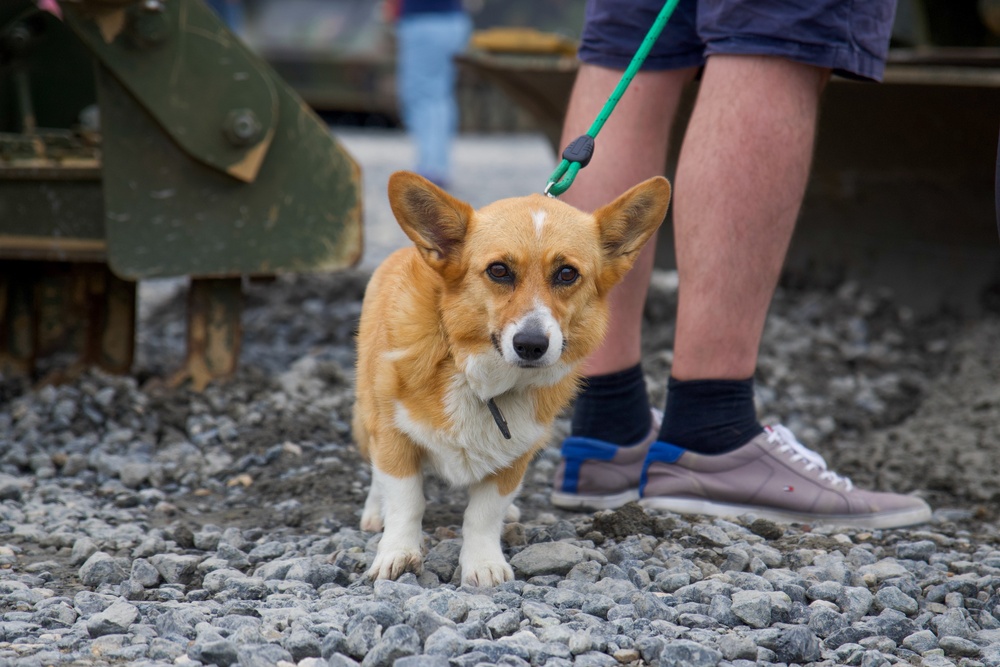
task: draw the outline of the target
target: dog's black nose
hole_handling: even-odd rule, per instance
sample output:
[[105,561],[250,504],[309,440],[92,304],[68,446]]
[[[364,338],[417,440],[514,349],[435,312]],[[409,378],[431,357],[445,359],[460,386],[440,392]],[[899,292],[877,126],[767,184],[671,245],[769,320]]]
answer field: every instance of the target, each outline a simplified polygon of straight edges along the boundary
[[526,361],[535,361],[542,357],[547,351],[549,344],[548,338],[544,333],[535,331],[528,331],[515,334],[512,341],[515,351],[520,358]]

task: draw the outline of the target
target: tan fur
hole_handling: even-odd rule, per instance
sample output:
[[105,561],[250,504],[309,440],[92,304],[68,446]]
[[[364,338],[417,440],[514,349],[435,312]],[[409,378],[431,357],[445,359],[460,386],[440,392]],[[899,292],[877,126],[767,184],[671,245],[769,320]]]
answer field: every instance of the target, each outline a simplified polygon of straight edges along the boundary
[[491,475],[488,479],[497,485],[500,496],[508,495],[517,489],[520,485],[527,467],[534,456],[536,450],[533,450],[528,453],[515,460],[510,466]]
[[[600,343],[608,321],[607,294],[628,270],[665,215],[671,190],[665,178],[649,179],[591,215],[540,194],[498,201],[477,211],[414,174],[399,171],[389,179],[389,197],[395,216],[415,246],[396,251],[376,270],[366,290],[358,335],[357,394],[353,426],[359,448],[378,470],[396,479],[410,478],[429,465],[454,483],[492,480],[504,498],[518,489],[526,468],[537,449],[545,445],[551,423],[572,398],[579,382],[579,365]],[[505,328],[532,312],[542,312],[556,322],[565,342],[557,362],[561,371],[505,365],[496,343]],[[496,395],[497,404],[519,417],[510,441],[502,440],[486,406],[493,380],[512,386]],[[489,278],[487,268],[500,261],[512,269],[515,281],[509,285]],[[580,276],[572,285],[555,284],[554,276],[563,265],[575,268]],[[469,479],[483,458],[494,463],[474,480]],[[531,442],[518,442],[531,430]],[[526,414],[519,406],[532,406]],[[532,387],[529,378],[540,378]]]

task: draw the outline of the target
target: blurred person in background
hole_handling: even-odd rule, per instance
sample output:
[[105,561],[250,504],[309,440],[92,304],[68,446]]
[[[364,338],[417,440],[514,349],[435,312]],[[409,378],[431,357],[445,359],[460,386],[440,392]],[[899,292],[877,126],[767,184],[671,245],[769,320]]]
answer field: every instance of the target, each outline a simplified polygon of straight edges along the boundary
[[242,31],[244,20],[244,12],[242,0],[206,0],[206,4],[214,10],[224,22],[233,32],[238,33]]
[[417,157],[415,171],[442,187],[448,187],[451,174],[451,146],[458,129],[458,106],[455,96],[456,67],[453,58],[464,50],[472,31],[472,23],[460,0],[386,0],[386,17],[396,22],[397,50],[397,88],[402,119],[416,146]]

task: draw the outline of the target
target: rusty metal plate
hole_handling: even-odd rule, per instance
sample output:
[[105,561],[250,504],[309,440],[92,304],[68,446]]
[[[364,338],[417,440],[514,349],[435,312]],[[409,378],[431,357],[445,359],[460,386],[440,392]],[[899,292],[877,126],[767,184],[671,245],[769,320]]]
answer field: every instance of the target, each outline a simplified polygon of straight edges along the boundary
[[360,257],[362,240],[360,168],[337,143],[325,125],[281,82],[276,80],[280,102],[278,130],[254,183],[244,183],[194,160],[159,129],[159,125],[104,67],[98,67],[98,86],[103,128],[103,176],[109,265],[119,276],[132,279],[187,275],[205,277],[268,274],[286,271],[320,271],[340,269],[354,264]]
[[0,263],[0,373],[27,374],[33,372],[37,358],[60,354],[73,354],[74,358],[69,368],[53,372],[48,379],[54,381],[65,379],[93,364],[111,373],[129,372],[133,359],[136,304],[136,284],[116,277],[102,263],[8,261]]
[[240,277],[220,279],[196,279],[191,281],[188,298],[187,356],[183,365],[169,380],[170,386],[180,386],[188,384],[196,391],[202,391],[212,381],[229,377],[236,371],[242,340],[242,328],[241,319],[244,301]]
[[96,168],[92,179],[89,173],[83,173],[80,178],[62,178],[67,172],[45,174],[37,180],[21,179],[6,179],[4,172],[0,170],[3,194],[0,198],[0,259],[42,259],[56,261],[102,261],[105,256],[103,203]]

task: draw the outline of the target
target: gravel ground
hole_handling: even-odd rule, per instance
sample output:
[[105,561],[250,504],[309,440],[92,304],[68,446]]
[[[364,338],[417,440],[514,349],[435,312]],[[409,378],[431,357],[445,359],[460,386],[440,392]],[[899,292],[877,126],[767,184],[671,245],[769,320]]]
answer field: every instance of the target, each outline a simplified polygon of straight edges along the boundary
[[[174,282],[144,287],[136,373],[122,378],[91,371],[62,386],[34,387],[17,378],[0,378],[0,665],[262,665],[548,666],[822,664],[1000,665],[1000,528],[995,510],[1000,466],[990,450],[1000,428],[1000,316],[961,322],[944,315],[918,320],[889,295],[853,284],[825,285],[785,282],[774,301],[760,361],[758,400],[762,419],[782,422],[859,485],[919,493],[936,507],[932,523],[907,530],[862,531],[828,526],[780,525],[746,516],[725,520],[647,513],[635,506],[592,515],[557,511],[546,500],[558,454],[554,443],[533,462],[521,496],[522,521],[505,527],[503,542],[518,579],[493,590],[463,589],[456,574],[464,495],[438,485],[429,487],[424,573],[373,585],[362,578],[379,538],[356,528],[370,475],[349,440],[354,332],[362,291],[377,252],[359,269],[335,275],[292,276],[248,287],[243,363],[237,377],[198,394],[160,382],[182,356],[185,303]],[[516,170],[518,150],[539,153],[543,181],[552,163],[540,138],[468,139],[462,141],[459,195],[474,200],[535,190],[538,176]],[[676,276],[657,273],[646,313],[645,366],[654,400],[661,402],[673,335]],[[365,166],[369,228],[385,223],[376,184],[406,156],[398,136],[357,133],[343,139]],[[374,229],[381,249],[392,247],[391,233]]]

